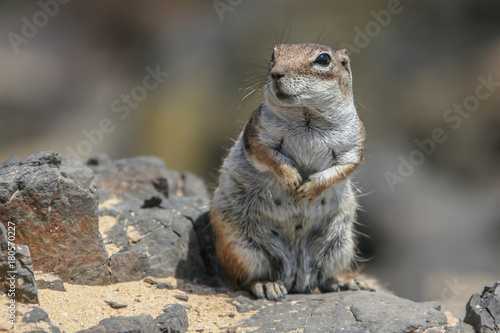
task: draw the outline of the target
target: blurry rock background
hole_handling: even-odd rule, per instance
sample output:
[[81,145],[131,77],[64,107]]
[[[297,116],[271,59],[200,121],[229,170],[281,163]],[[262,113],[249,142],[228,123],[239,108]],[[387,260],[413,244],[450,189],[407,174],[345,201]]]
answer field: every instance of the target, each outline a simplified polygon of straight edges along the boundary
[[[500,86],[478,87],[485,81],[500,82],[500,2],[494,0],[390,1],[260,1],[228,0],[206,1],[96,1],[42,0],[0,3],[0,160],[4,161],[14,154],[23,159],[36,151],[49,149],[84,160],[96,153],[108,153],[113,159],[139,155],[155,155],[165,160],[168,168],[200,174],[213,188],[220,160],[249,115],[262,99],[261,90],[273,44],[280,42],[316,42],[350,49],[358,110],[368,132],[366,160],[356,177],[364,210],[360,215],[361,229],[372,238],[362,237],[360,246],[369,261],[365,270],[377,277],[398,295],[418,301],[437,300],[461,317],[468,296],[500,278]],[[491,95],[484,100],[474,99],[477,90]],[[464,104],[462,114],[447,110]],[[440,142],[429,143],[436,131]],[[424,142],[425,154],[414,141]]]

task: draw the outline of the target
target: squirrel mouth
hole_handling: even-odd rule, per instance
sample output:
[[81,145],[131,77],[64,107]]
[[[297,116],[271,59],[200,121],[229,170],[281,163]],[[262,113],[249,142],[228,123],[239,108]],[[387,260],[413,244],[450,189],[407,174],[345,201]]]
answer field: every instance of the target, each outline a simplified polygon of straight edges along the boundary
[[293,96],[289,94],[282,92],[284,91],[278,90],[277,90],[275,94],[278,99],[281,100],[288,100],[292,99]]
[[284,88],[283,85],[278,82],[272,82],[271,90],[274,95],[279,101],[284,102],[292,102],[297,96],[297,94],[291,94],[287,92],[285,92],[283,88]]
[[290,94],[283,91],[280,87],[276,86],[274,86],[274,92],[277,99],[281,101],[288,101],[293,100],[296,95]]

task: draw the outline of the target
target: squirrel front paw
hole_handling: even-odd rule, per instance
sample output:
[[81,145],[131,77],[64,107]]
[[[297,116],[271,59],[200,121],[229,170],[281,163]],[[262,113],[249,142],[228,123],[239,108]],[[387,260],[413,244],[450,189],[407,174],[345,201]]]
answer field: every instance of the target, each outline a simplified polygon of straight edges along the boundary
[[309,201],[309,205],[316,200],[323,192],[327,187],[321,183],[314,180],[312,180],[305,183],[296,190],[295,197],[296,202],[300,204],[304,202]]
[[295,192],[299,187],[302,181],[302,178],[298,171],[294,168],[290,166],[285,166],[287,167],[283,167],[278,177],[279,180],[282,185],[290,191]]

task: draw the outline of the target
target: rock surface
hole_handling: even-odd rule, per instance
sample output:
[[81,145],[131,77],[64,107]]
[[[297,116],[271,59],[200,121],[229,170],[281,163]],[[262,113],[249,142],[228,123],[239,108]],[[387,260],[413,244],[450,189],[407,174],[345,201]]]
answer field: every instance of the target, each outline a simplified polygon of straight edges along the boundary
[[466,308],[466,315],[464,321],[465,322],[473,326],[477,333],[496,333],[500,332],[500,281],[491,286],[485,287],[481,295],[475,292],[471,297]]
[[40,307],[36,307],[26,312],[17,328],[18,330],[22,330],[24,332],[38,332],[61,333],[60,329],[52,324],[47,313]]
[[169,306],[164,309],[164,313],[156,318],[155,321],[156,324],[162,332],[167,333],[184,333],[188,331],[189,323],[187,313],[185,309],[182,305],[178,304],[174,304]]
[[0,223],[0,280],[2,284],[2,289],[9,297],[25,303],[38,303],[38,294],[29,248],[25,245],[19,245],[9,242],[7,237],[8,233],[3,224]]
[[209,281],[194,225],[198,218],[208,207],[208,193],[203,181],[190,173],[179,173],[165,169],[163,161],[154,157],[139,157],[113,161],[103,154],[90,159],[87,164],[94,172],[100,199],[99,211],[100,219],[100,229],[108,252],[113,255],[110,260],[111,278],[113,283],[141,279],[147,276],[160,277],[172,276],[203,282]]
[[447,324],[447,317],[441,312],[439,303],[417,303],[388,294],[363,291],[309,295],[288,295],[283,302],[272,304],[266,301],[246,301],[240,296],[238,302],[237,311],[246,310],[246,306],[262,306],[261,310],[240,326],[248,329],[248,332],[294,332],[298,329],[302,332],[430,332],[463,332],[463,326]]
[[200,215],[208,209],[209,196],[204,181],[192,174],[170,171],[165,168],[163,161],[153,157],[141,157],[112,161],[105,155],[95,156],[88,161],[88,167],[72,158],[63,160],[57,152],[46,151],[31,155],[24,161],[13,158],[0,166],[0,219],[4,224],[11,222],[17,227],[16,242],[29,245],[35,269],[47,273],[55,273],[65,282],[94,285],[140,280],[147,276],[161,277],[174,276],[211,284],[220,283],[220,279],[215,277],[216,260],[214,254],[206,254],[213,251],[213,237],[206,220],[199,220]]
[[[141,157],[112,161],[105,155],[95,156],[88,161],[87,166],[73,159],[63,160],[56,152],[39,152],[22,161],[13,158],[0,166],[0,235],[0,274],[6,274],[8,242],[3,224],[10,221],[16,225],[16,242],[30,246],[35,268],[44,272],[54,272],[65,281],[77,284],[105,284],[140,280],[144,279],[156,293],[172,293],[169,297],[181,300],[182,304],[169,305],[155,320],[149,313],[131,317],[118,316],[102,320],[99,324],[81,332],[186,332],[189,327],[187,308],[192,313],[198,311],[189,304],[195,296],[191,287],[177,291],[171,284],[155,279],[171,276],[213,286],[222,286],[224,278],[215,254],[214,237],[207,213],[209,198],[204,182],[194,175],[167,170],[161,160],[153,157]],[[238,314],[228,311],[223,318],[235,318],[244,314],[246,319],[238,323],[239,331],[252,332],[454,332],[473,333],[472,327],[442,312],[438,303],[417,303],[388,294],[361,291],[337,293],[304,295],[289,295],[281,302],[252,299],[239,292],[237,297],[227,300]],[[500,287],[498,282],[494,287],[487,287],[482,295],[476,294],[470,299],[466,320],[480,332],[498,332],[499,302]],[[29,257],[29,248],[25,245],[18,247],[16,258],[19,271],[25,272],[21,281],[34,290],[23,301],[35,300],[36,284]],[[41,308],[36,307],[27,313],[22,321],[23,325],[34,325],[45,331],[58,332]],[[116,311],[128,309],[141,300],[139,294],[126,303],[111,301],[106,302]],[[41,287],[51,288],[55,280],[48,279],[37,279]],[[213,289],[206,287],[214,295],[218,293],[229,295],[228,289]]]
[[160,333],[159,329],[156,325],[151,315],[144,314],[133,317],[124,317],[122,316],[105,319],[99,322],[99,324],[95,326],[85,330],[78,331],[78,333],[113,333],[120,332],[155,333]]
[[117,253],[111,256],[109,260],[109,266],[111,274],[111,283],[115,283],[141,280],[148,274],[149,270],[148,256],[144,253],[136,251],[124,251],[126,252]]
[[42,151],[30,156],[24,161],[13,158],[0,166],[0,221],[6,225],[8,221],[16,226],[15,243],[26,244],[30,247],[34,269],[46,272],[54,272],[67,282],[96,285],[109,283],[109,274],[107,265],[108,257],[98,230],[97,202],[98,198],[92,171],[83,164],[74,159],[62,160],[59,153],[48,151]]
[[104,302],[110,306],[111,308],[116,309],[124,308],[128,306],[127,304],[120,303],[113,301],[105,300]]
[[35,276],[37,288],[40,289],[48,289],[58,291],[66,291],[64,284],[61,278],[51,273],[35,272]]

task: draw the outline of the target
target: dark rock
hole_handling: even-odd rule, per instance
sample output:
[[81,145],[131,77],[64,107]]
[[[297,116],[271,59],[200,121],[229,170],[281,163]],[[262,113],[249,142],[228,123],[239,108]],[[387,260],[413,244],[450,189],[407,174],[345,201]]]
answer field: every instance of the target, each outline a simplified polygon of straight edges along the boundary
[[[131,207],[116,212],[114,216],[116,223],[111,229],[103,232],[106,244],[112,244],[119,249],[119,252],[135,251],[148,254],[147,265],[142,265],[143,271],[137,273],[139,278],[149,275],[156,277],[162,277],[175,276],[181,278],[193,279],[197,277],[204,277],[205,269],[199,253],[199,248],[192,227],[192,222],[176,212],[159,208],[137,209]],[[102,214],[109,215],[109,211]]]
[[7,251],[9,247],[9,243],[7,233],[7,231],[4,225],[2,224],[0,224],[0,251]]
[[39,307],[35,307],[27,312],[23,317],[20,324],[17,328],[18,330],[22,329],[23,332],[41,332],[60,333],[60,329],[52,324],[47,313],[43,309]]
[[49,316],[48,315],[42,308],[36,307],[30,311],[25,314],[22,320],[22,322],[27,323],[36,323],[44,321],[44,322],[49,320]]
[[63,279],[58,279],[49,284],[49,288],[50,290],[59,291],[66,291],[65,286],[64,288],[64,284],[62,280]]
[[61,278],[55,275],[50,273],[46,274],[44,274],[40,272],[35,272],[36,284],[38,289],[48,289],[58,291],[66,291],[64,284]]
[[313,295],[289,295],[280,303],[272,303],[243,323],[242,327],[260,327],[252,332],[268,332],[272,330],[278,332],[287,332],[299,330],[307,332],[420,332],[435,328],[444,331],[447,320],[446,316],[438,310],[440,304],[434,303],[417,303],[387,294],[361,291],[353,292],[332,293]]
[[[162,160],[152,157],[138,157],[114,161],[112,162],[102,156],[89,161],[89,166],[93,169],[101,201],[99,213],[102,221],[106,221],[106,227],[100,229],[107,247],[114,247],[117,256],[130,251],[137,253],[147,254],[147,259],[141,258],[132,269],[135,277],[125,272],[131,270],[121,265],[114,265],[110,262],[111,276],[121,276],[132,279],[139,280],[148,275],[155,277],[164,277],[173,276],[201,282],[210,279],[206,273],[206,267],[202,259],[198,239],[192,224],[204,211],[208,205],[208,195],[203,181],[191,174],[181,174],[166,169]],[[126,271],[123,273],[114,271],[118,269]]]
[[16,282],[17,284],[16,297],[19,301],[27,303],[38,303],[38,293],[34,276],[34,272],[29,248],[25,245],[15,245],[17,249],[15,257],[16,257]]
[[141,280],[147,275],[149,268],[148,258],[146,254],[135,251],[127,251],[125,252],[117,253],[111,256],[109,260],[109,265],[111,273],[111,283],[115,283]]
[[481,294],[475,293],[472,295],[466,307],[466,315],[463,321],[473,326],[477,333],[496,333],[500,332],[500,281],[491,286],[486,286]]
[[173,296],[175,298],[182,301],[187,301],[189,300],[189,296],[185,294],[177,294]]
[[49,282],[43,279],[38,280],[38,278],[36,281],[37,289],[41,290],[45,289],[49,289]]
[[140,207],[143,208],[149,208],[160,207],[161,202],[162,204],[162,200],[161,198],[157,196],[154,196],[149,199],[145,199],[144,202],[143,206]]
[[82,330],[76,333],[114,333],[118,332],[143,333],[159,333],[161,332],[157,327],[151,315],[144,314],[139,316],[129,317],[119,316],[105,319],[100,321],[99,324],[88,329]]
[[0,220],[5,224],[12,222],[16,227],[16,242],[29,245],[35,269],[45,272],[55,272],[65,281],[82,284],[109,284],[109,274],[107,266],[107,254],[98,230],[98,197],[92,171],[83,164],[72,158],[62,161],[60,154],[49,151],[44,151],[29,156],[25,161],[13,160],[0,165]]
[[127,304],[124,304],[112,301],[107,300],[103,301],[111,307],[111,308],[116,309],[124,308],[128,306]]
[[[154,157],[141,157],[112,161],[105,155],[93,156],[88,162],[88,167],[72,158],[63,161],[58,153],[47,151],[32,155],[24,161],[13,158],[0,166],[0,220],[14,222],[20,231],[16,241],[29,244],[35,268],[44,272],[53,272],[59,275],[63,281],[80,284],[103,284],[139,280],[148,275],[159,277],[174,276],[200,282],[210,283],[214,278],[213,257],[206,253],[213,250],[213,237],[202,242],[208,248],[201,251],[197,232],[206,230],[194,230],[195,223],[208,206],[209,197],[203,180],[190,173],[181,174],[166,169],[162,161]],[[109,260],[99,233],[98,216],[101,220],[101,231],[106,244],[113,254]],[[98,195],[96,183],[99,189],[100,202],[98,211]]]
[[184,333],[188,331],[189,323],[187,313],[185,309],[182,305],[178,304],[174,304],[169,306],[164,309],[164,313],[159,316],[155,319],[155,323],[162,332],[175,333]]
[[112,162],[111,158],[106,154],[98,154],[91,156],[87,161],[87,165],[90,167],[101,167]]
[[[95,163],[88,163],[88,166],[95,172],[95,180],[98,185],[102,203],[110,199],[116,198],[126,203],[128,207],[134,207],[134,210],[139,209],[144,205],[144,201],[160,194],[160,198],[168,199],[169,197],[176,196],[179,188],[180,174],[166,169],[164,163],[161,159],[154,157],[136,157],[127,159],[116,160],[112,162],[96,163],[91,159]],[[104,157],[98,158],[102,161]]]
[[3,224],[0,223],[0,268],[1,286],[6,295],[21,302],[38,304],[38,292],[35,280],[34,271],[32,265],[30,253],[28,246],[24,245],[18,245],[8,241],[7,237],[8,233]]
[[174,287],[171,283],[167,282],[160,282],[156,284],[156,287],[159,289],[170,289],[168,290],[174,289]]
[[[72,180],[78,187],[85,189],[91,189],[95,196],[95,185],[92,170],[87,167],[81,162],[73,158],[66,158],[62,163],[60,167],[60,171],[62,176]],[[99,198],[96,196],[97,200]]]

